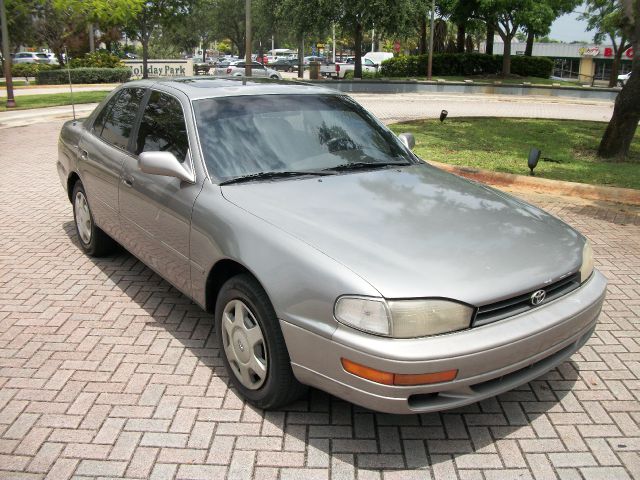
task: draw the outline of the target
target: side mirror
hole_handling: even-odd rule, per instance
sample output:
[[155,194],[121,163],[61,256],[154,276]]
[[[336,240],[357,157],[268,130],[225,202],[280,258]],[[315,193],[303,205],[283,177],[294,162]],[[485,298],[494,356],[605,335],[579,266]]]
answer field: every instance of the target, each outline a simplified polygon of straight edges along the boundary
[[412,150],[415,146],[415,138],[413,134],[411,133],[403,133],[398,136],[401,142],[410,150]]
[[174,177],[187,182],[193,183],[195,180],[194,175],[186,170],[184,166],[177,160],[173,153],[164,151],[153,151],[149,152],[144,152],[139,155],[139,167],[142,172],[150,174]]

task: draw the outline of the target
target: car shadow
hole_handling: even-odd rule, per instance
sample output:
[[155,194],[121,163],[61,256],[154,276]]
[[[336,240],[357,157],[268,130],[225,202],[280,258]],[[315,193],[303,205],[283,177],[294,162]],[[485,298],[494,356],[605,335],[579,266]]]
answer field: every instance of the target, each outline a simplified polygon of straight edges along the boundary
[[[420,469],[453,462],[466,455],[477,453],[499,453],[506,456],[510,450],[498,451],[502,440],[557,436],[545,413],[571,411],[576,400],[571,391],[577,381],[582,381],[578,365],[570,359],[537,379],[501,395],[462,408],[429,414],[397,415],[379,413],[357,406],[312,388],[304,398],[279,410],[264,411],[245,404],[231,386],[220,356],[221,352],[214,335],[212,315],[207,313],[125,250],[121,248],[111,256],[100,258],[87,257],[109,280],[110,285],[124,294],[134,305],[121,307],[146,316],[143,329],[163,330],[171,336],[173,347],[180,346],[190,351],[197,361],[211,370],[201,409],[245,409],[242,420],[262,423],[261,433],[272,438],[282,434],[284,444],[298,444],[293,450],[307,451],[307,463],[318,462],[317,466],[329,466],[333,461],[361,469],[380,470]],[[73,222],[66,222],[63,227],[73,244],[80,249]],[[248,411],[252,419],[246,420]]]

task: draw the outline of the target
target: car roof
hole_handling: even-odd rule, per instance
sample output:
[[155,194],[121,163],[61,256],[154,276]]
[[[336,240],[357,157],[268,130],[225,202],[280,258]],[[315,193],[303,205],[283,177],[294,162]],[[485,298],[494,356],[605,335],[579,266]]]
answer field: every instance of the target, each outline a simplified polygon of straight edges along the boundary
[[335,90],[327,88],[294,81],[277,81],[269,79],[246,79],[242,77],[209,77],[199,76],[195,77],[167,78],[140,80],[125,83],[124,87],[140,87],[149,88],[155,86],[163,86],[183,92],[190,100],[217,97],[274,94],[324,94],[343,95]]

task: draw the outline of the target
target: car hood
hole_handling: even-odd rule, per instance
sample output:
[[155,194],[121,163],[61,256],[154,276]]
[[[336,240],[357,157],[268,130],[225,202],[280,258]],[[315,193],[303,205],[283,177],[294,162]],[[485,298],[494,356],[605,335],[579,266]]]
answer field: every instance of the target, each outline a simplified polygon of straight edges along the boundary
[[474,305],[482,305],[527,292],[575,272],[580,268],[584,238],[567,225],[541,210],[495,190],[444,172],[425,164],[406,167],[362,172],[349,172],[333,176],[301,178],[221,186],[224,197],[239,207],[285,231],[328,255],[366,280],[386,298],[413,298],[430,297],[451,298]]

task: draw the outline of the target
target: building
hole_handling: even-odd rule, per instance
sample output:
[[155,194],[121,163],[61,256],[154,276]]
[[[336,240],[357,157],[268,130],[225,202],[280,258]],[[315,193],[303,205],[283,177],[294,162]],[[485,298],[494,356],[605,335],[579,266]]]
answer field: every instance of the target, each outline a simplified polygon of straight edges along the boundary
[[[614,56],[613,46],[602,46],[590,44],[544,43],[534,43],[533,50],[533,56],[539,56],[554,59],[554,69],[553,76],[564,79],[577,79],[582,82],[590,83],[594,80],[609,80]],[[629,48],[623,53],[621,64],[619,68],[619,74],[630,72],[633,55],[633,48]],[[513,42],[511,48],[512,55],[524,55],[526,44]],[[504,49],[504,42],[495,40],[493,54],[502,54]],[[484,51],[483,44],[480,51]]]

